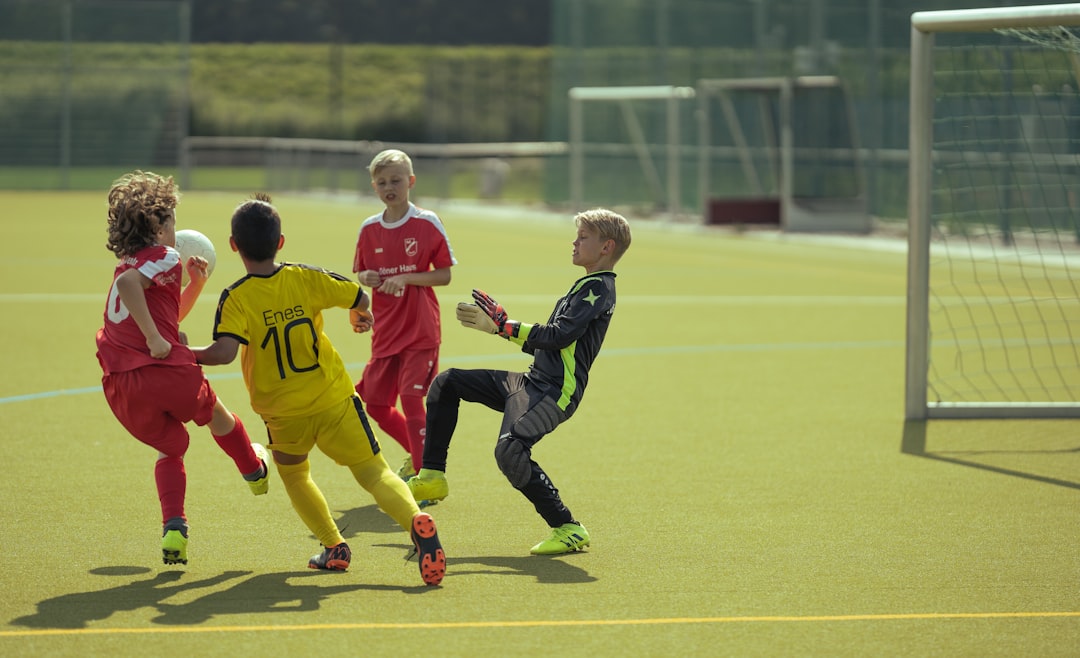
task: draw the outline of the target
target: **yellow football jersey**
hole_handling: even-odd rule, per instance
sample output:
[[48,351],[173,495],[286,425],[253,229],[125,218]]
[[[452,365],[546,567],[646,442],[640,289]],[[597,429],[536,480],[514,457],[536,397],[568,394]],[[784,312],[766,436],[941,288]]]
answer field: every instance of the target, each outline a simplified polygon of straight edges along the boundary
[[264,417],[283,417],[313,414],[323,410],[354,394],[353,384],[339,355],[323,331],[322,310],[333,307],[352,308],[363,294],[359,284],[333,272],[306,265],[283,263],[271,276],[247,275],[221,293],[215,320],[213,337],[230,336],[241,343],[241,362],[244,380],[249,391],[253,410]]

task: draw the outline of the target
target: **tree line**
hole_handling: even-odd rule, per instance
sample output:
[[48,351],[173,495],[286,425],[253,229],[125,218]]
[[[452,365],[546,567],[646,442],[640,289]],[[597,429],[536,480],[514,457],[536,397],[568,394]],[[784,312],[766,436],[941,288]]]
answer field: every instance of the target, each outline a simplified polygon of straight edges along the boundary
[[508,44],[534,46],[548,45],[551,40],[551,0],[368,0],[191,0],[191,39],[198,43],[255,43],[260,42],[305,43],[349,43],[463,45]]

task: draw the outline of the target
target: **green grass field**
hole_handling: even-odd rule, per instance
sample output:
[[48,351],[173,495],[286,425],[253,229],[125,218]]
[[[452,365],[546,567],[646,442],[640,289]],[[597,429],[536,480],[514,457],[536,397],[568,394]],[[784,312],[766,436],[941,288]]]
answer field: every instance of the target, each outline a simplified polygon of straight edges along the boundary
[[[155,453],[125,433],[102,398],[93,344],[115,260],[105,248],[104,191],[97,193],[0,193],[5,238],[0,244],[0,307],[4,316],[0,417],[5,451],[0,532],[0,656],[167,655],[572,656],[1076,656],[1080,645],[1080,426],[1074,421],[937,421],[905,428],[903,418],[905,256],[864,241],[813,240],[767,233],[727,233],[637,221],[633,245],[619,266],[619,307],[579,413],[538,445],[536,455],[594,538],[589,552],[551,558],[530,557],[527,549],[546,534],[545,524],[499,472],[491,455],[499,418],[482,407],[466,406],[450,455],[451,495],[433,509],[448,556],[448,574],[440,588],[422,587],[415,562],[404,562],[410,541],[341,468],[316,453],[312,468],[355,553],[348,573],[310,572],[305,560],[318,550],[275,478],[267,497],[254,498],[205,430],[194,426],[187,460],[191,563],[182,569],[160,565],[159,514],[152,474]],[[524,369],[528,358],[503,341],[463,329],[453,319],[453,304],[479,286],[498,298],[515,318],[540,322],[580,272],[571,263],[572,219],[505,208],[438,204],[459,261],[451,286],[439,290],[445,319],[441,366]],[[349,273],[358,222],[378,208],[352,200],[317,200],[278,195],[287,243],[280,257]],[[228,216],[244,195],[193,193],[182,198],[177,225],[203,231],[218,244],[219,264],[206,294],[183,326],[193,345],[209,342],[216,291],[241,277],[241,263],[227,250]],[[236,364],[207,370],[217,392],[261,440]],[[345,311],[327,316],[328,331],[355,377],[369,355],[369,338],[350,333]],[[388,438],[383,451],[394,466],[404,453]]]

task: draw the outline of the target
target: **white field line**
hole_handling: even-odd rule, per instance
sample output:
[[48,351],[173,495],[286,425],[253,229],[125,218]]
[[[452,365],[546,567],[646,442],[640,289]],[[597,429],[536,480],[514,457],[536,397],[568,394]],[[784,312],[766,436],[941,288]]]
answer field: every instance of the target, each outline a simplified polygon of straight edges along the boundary
[[[688,304],[748,305],[828,304],[866,304],[889,305],[905,302],[904,296],[799,295],[758,296],[754,295],[619,295],[618,304]],[[105,297],[98,293],[0,293],[0,303],[93,303],[104,304]],[[525,303],[553,303],[555,295],[500,295],[500,300]],[[217,299],[203,296],[198,301],[217,303]]]
[[[904,343],[900,340],[870,340],[866,341],[841,341],[814,343],[730,344],[722,345],[623,347],[609,347],[604,350],[605,358],[616,358],[630,356],[650,356],[687,354],[783,351],[816,350],[836,350],[900,348]],[[0,405],[42,399],[98,393],[102,390],[100,385],[0,397]],[[522,354],[501,352],[494,354],[447,357],[440,357],[440,362],[449,365],[463,365],[496,361],[510,361],[522,363]],[[205,370],[209,381],[233,380],[241,378],[241,372],[215,372],[209,368]],[[361,370],[365,363],[345,363],[349,371]]]
[[[805,295],[619,295],[618,305],[705,305],[728,306],[846,306],[850,305],[885,306],[903,305],[907,302],[905,296]],[[97,293],[0,293],[0,304],[35,303],[39,304],[80,303],[104,304],[104,297]],[[1064,303],[1079,303],[1080,297],[1006,297],[948,296],[934,298],[934,303],[942,305],[959,305],[997,303],[1007,304],[1054,301]],[[550,304],[556,299],[551,295],[511,295],[500,295],[499,299],[507,303]],[[200,297],[198,304],[217,303],[217,297]]]

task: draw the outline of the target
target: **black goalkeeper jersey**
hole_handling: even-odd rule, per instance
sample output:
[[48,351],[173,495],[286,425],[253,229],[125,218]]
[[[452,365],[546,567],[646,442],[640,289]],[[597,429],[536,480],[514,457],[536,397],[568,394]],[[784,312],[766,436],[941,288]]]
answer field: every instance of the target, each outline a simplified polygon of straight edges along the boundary
[[615,271],[600,271],[586,275],[575,282],[566,295],[559,299],[547,323],[531,325],[522,346],[522,351],[535,356],[527,375],[531,379],[554,387],[560,391],[558,406],[569,415],[577,408],[587,384],[589,371],[598,354],[609,326],[616,302]]

